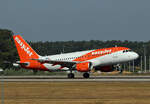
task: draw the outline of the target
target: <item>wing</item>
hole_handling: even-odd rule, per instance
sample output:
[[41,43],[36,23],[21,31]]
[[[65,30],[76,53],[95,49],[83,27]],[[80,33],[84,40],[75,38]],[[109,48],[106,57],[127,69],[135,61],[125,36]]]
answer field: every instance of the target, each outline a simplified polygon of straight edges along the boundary
[[74,65],[78,63],[80,63],[80,61],[68,61],[56,60],[44,59],[38,58],[40,59],[30,59],[32,60],[36,60],[42,63],[49,63],[55,65],[59,64],[60,65],[63,67],[67,67],[70,68]]

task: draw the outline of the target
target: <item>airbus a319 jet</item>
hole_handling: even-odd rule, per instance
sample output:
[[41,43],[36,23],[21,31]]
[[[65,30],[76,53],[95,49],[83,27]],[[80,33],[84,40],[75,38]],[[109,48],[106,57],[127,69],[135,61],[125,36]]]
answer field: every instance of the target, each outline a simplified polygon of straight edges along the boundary
[[128,48],[124,47],[115,47],[99,49],[83,51],[74,52],[70,53],[65,53],[53,55],[45,56],[41,56],[36,53],[23,38],[19,35],[14,35],[13,37],[20,59],[20,61],[16,61],[18,62],[14,63],[14,66],[19,66],[23,68],[36,70],[51,71],[69,71],[68,76],[68,78],[74,78],[75,76],[73,72],[75,70],[81,72],[83,72],[83,77],[85,78],[89,78],[90,76],[90,71],[94,68],[95,70],[99,70],[102,72],[109,72],[113,71],[113,65],[130,61],[137,59],[139,56],[137,53]]

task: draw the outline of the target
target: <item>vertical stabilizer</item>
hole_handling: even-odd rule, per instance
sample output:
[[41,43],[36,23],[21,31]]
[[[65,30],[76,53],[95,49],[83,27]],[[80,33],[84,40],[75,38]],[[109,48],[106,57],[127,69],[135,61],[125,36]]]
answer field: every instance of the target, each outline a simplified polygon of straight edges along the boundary
[[13,37],[17,50],[21,61],[26,60],[33,59],[31,58],[38,59],[39,57],[39,56],[30,46],[20,35],[14,35]]

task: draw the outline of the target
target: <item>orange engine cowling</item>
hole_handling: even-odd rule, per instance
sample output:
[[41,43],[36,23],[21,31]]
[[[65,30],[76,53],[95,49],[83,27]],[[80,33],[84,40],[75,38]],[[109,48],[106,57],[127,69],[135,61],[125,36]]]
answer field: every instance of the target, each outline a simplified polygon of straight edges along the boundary
[[76,64],[76,70],[82,72],[86,72],[90,70],[91,69],[91,65],[93,65],[89,62],[83,62],[85,63],[80,63]]

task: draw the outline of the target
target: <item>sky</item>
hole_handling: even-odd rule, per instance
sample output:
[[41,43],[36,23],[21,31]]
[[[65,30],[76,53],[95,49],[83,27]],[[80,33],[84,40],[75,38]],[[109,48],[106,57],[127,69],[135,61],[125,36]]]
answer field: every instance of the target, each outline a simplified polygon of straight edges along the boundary
[[68,41],[73,40],[77,41],[84,40],[118,40],[141,41],[150,41],[150,0],[0,0],[0,29],[8,29],[13,30],[14,34],[18,34],[22,35],[24,39],[31,41]]

